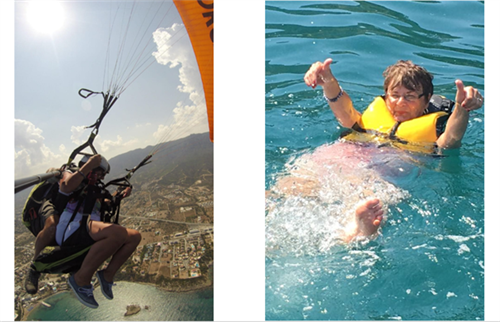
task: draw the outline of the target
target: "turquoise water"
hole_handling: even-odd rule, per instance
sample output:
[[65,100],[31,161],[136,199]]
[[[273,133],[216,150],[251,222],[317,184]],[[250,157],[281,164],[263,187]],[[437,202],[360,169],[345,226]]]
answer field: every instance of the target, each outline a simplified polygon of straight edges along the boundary
[[[320,88],[313,90],[304,85],[302,78],[312,63],[333,58],[332,69],[343,88],[349,93],[356,108],[361,111],[378,95],[383,93],[383,70],[400,59],[409,59],[433,73],[435,92],[454,100],[456,90],[454,80],[458,78],[480,90],[485,97],[484,84],[484,3],[464,1],[370,2],[283,2],[266,2],[266,190],[272,190],[278,180],[299,168],[313,171],[313,175],[321,174],[322,188],[319,198],[312,199],[298,196],[266,199],[266,320],[484,320],[484,107],[471,113],[467,131],[461,149],[446,152],[443,158],[415,155],[392,149],[360,151],[338,145],[337,140],[342,130],[325,102]],[[331,219],[354,210],[354,199],[367,199],[370,190],[385,203],[387,219],[377,239],[346,245],[338,242],[339,222]],[[319,158],[321,150],[328,153],[330,165],[314,168],[310,163]],[[358,164],[354,157],[362,156],[363,164]]]
[[[98,288],[93,292],[99,305],[98,309],[89,309],[79,302],[71,291],[56,294],[44,301],[53,307],[40,306],[28,315],[28,320],[57,321],[209,321],[213,320],[213,288],[193,292],[177,293],[163,291],[153,286],[126,282],[119,282],[112,288],[116,297],[112,300],[106,300]],[[141,305],[141,311],[135,315],[125,317],[126,307],[130,304]],[[149,309],[145,310],[144,305],[149,305]]]

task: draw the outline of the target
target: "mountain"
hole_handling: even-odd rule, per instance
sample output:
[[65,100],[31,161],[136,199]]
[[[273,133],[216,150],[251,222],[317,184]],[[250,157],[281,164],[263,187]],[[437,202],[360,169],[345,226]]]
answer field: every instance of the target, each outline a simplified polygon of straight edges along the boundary
[[187,137],[155,146],[149,146],[143,149],[133,150],[110,159],[111,171],[107,176],[105,181],[124,176],[128,172],[124,169],[130,169],[138,164],[150,153],[158,148],[158,152],[151,158],[151,163],[146,165],[135,172],[130,182],[135,186],[140,186],[145,185],[154,181],[164,185],[174,184],[187,185],[191,185],[204,174],[213,174],[213,143],[210,141],[208,132],[200,134],[193,134]]
[[[142,186],[147,187],[147,183],[154,182],[165,185],[173,184],[184,185],[191,185],[204,174],[213,174],[213,144],[209,138],[209,133],[204,133],[200,134],[193,134],[184,138],[160,144],[160,149],[151,159],[151,163],[146,165],[135,172],[130,181],[134,185],[134,189],[138,188]],[[109,160],[111,167],[111,172],[106,177],[105,182],[117,178],[122,177],[128,173],[125,169],[131,169],[142,161],[150,152],[155,150],[159,146],[149,146],[143,149],[137,149],[114,157]],[[15,194],[15,209],[16,213],[21,211],[28,196],[31,190],[31,187],[23,191]],[[214,180],[210,175],[208,180]]]

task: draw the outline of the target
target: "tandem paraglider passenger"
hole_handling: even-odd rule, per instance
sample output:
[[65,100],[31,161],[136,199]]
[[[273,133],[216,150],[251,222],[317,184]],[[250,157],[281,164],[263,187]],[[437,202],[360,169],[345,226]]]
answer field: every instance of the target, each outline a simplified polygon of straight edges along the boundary
[[[79,188],[84,180],[88,180],[88,186],[95,184],[98,180],[102,180],[109,171],[110,167],[105,158],[97,154],[90,157],[85,156],[79,164],[84,164],[75,172],[64,172],[59,187],[59,191],[70,198],[65,209],[61,214],[56,231],[56,240],[59,245],[92,245],[79,270],[70,276],[68,283],[80,302],[91,308],[97,308],[98,304],[93,295],[93,288],[91,284],[91,279],[95,271],[103,294],[108,299],[113,299],[112,285],[115,274],[135,250],[141,240],[141,235],[137,230],[129,229],[116,224],[101,222],[101,209],[108,200],[102,200],[97,194],[94,199],[86,198],[84,203],[81,198],[76,197]],[[121,192],[121,197],[127,197],[131,192],[132,188],[128,187]],[[111,255],[111,259],[105,270],[97,270]],[[93,192],[87,190],[87,195]]]
[[[465,86],[461,80],[455,80],[456,90],[455,102],[433,93],[432,75],[424,68],[409,61],[401,60],[387,68],[383,73],[385,94],[376,98],[362,114],[353,107],[353,101],[340,85],[330,69],[332,59],[328,58],[323,62],[317,62],[311,65],[304,77],[305,84],[313,88],[319,85],[323,88],[324,97],[341,126],[351,129],[349,133],[343,137],[344,142],[374,142],[379,146],[391,145],[407,150],[427,153],[441,149],[459,148],[467,128],[469,117],[469,112],[481,108],[483,104],[483,98],[480,92],[472,86]],[[375,234],[383,218],[380,201],[376,199],[371,199],[362,203],[357,209],[344,240],[349,241],[358,236],[367,236]],[[301,184],[302,190],[307,189],[307,185]],[[282,186],[289,186],[284,180]]]

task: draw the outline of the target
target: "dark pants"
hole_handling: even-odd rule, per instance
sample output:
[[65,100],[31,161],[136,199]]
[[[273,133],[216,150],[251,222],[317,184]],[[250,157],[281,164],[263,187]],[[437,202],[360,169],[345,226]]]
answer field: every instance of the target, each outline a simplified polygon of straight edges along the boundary
[[64,241],[63,241],[61,246],[89,246],[94,244],[95,242],[90,235],[88,225],[90,217],[83,217],[79,228],[69,237]]

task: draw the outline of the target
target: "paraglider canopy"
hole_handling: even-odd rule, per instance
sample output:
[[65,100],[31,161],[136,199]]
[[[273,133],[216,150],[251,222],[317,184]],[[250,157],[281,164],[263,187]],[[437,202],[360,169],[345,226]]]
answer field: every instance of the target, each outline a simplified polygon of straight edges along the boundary
[[[108,7],[101,5],[107,14],[98,18],[109,25],[109,32],[105,32],[107,41],[106,52],[99,56],[105,58],[104,75],[101,89],[93,83],[90,87],[80,89],[79,93],[84,99],[99,93],[103,96],[102,111],[94,124],[88,125],[95,119],[86,117],[84,125],[76,126],[70,140],[64,136],[65,141],[60,141],[59,149],[75,144],[80,145],[70,156],[65,163],[70,164],[78,154],[85,153],[95,154],[105,148],[112,149],[108,155],[113,155],[130,142],[146,140],[142,138],[131,137],[129,133],[139,133],[139,131],[128,131],[126,136],[117,131],[125,127],[140,126],[149,122],[144,116],[149,113],[138,113],[137,110],[150,111],[157,111],[159,106],[166,107],[164,114],[168,114],[171,107],[176,106],[173,113],[181,119],[172,117],[170,124],[160,123],[158,115],[150,128],[157,128],[148,141],[161,143],[194,131],[205,131],[204,109],[206,109],[211,141],[213,141],[213,1],[192,1],[173,0],[169,1],[152,2],[146,6],[139,2],[126,2]],[[192,114],[190,103],[181,102],[181,98],[171,100],[172,95],[161,101],[161,104],[151,103],[149,98],[157,95],[146,95],[154,90],[149,84],[161,84],[153,81],[141,84],[134,84],[133,89],[142,88],[137,92],[129,94],[125,100],[119,98],[122,93],[151,66],[157,62],[166,65],[171,57],[171,68],[181,61],[181,68],[192,68],[192,58],[179,60],[181,50],[169,50],[176,47],[184,49],[185,41],[189,38],[200,73],[200,78],[190,71],[189,85],[196,84],[195,88],[184,84],[185,78],[179,77],[183,85],[177,87],[181,93],[189,93],[189,98],[196,106],[196,113]],[[16,126],[34,130],[24,131],[28,140],[17,139],[15,144],[26,142],[37,142],[42,150],[44,137],[30,138],[39,133],[36,124],[29,122],[30,111],[21,109],[17,114]],[[153,30],[164,32],[166,36],[161,44],[155,39],[157,49],[151,54],[154,42],[148,41]],[[78,119],[82,115],[96,115],[94,111],[88,113],[93,108],[91,103],[99,104],[99,100],[90,100],[80,103],[86,114],[78,114]],[[25,163],[27,168],[16,167],[16,171],[27,175],[32,163],[24,162],[21,158],[29,153],[20,153],[18,164]],[[74,103],[56,105],[58,109],[50,105],[51,112],[67,116],[64,108]],[[69,70],[67,66],[62,68],[67,75],[86,75],[85,73]],[[101,71],[94,73],[87,61],[82,61],[82,65],[88,66],[89,74],[95,75],[100,79]],[[85,128],[91,129],[90,137],[85,141]],[[176,21],[170,29],[161,27],[172,21]],[[93,38],[102,35],[94,31],[87,33]],[[108,112],[118,99],[119,103],[107,117]],[[23,99],[31,96],[19,91],[19,96]],[[204,94],[200,95],[199,84],[201,78]],[[28,151],[27,145],[19,145],[20,149]],[[184,26],[178,24],[179,16],[183,20]],[[158,60],[163,54],[167,63]],[[123,113],[120,117],[120,122],[117,122],[117,113]],[[31,102],[23,102],[22,106],[30,106]],[[192,116],[197,118],[192,123],[188,118]],[[46,153],[45,155],[61,157],[59,155]],[[73,121],[64,120],[63,126]],[[175,88],[170,80],[167,86]],[[166,92],[164,86],[158,94]],[[203,108],[203,95],[207,106]],[[116,139],[108,139],[116,133]],[[55,142],[47,137],[46,142]],[[47,128],[44,133],[52,134]],[[100,126],[104,118],[105,126]],[[45,107],[37,110],[49,110]],[[21,67],[27,65],[20,62]],[[196,97],[196,103],[191,98]],[[137,98],[144,97],[144,101]],[[99,139],[94,141],[100,133]],[[54,125],[51,129],[59,127]],[[106,141],[102,143],[107,134]],[[179,42],[184,36],[184,41]],[[133,119],[135,123],[128,121]]]
[[188,32],[197,61],[201,76],[205,95],[210,134],[210,139],[213,143],[213,51],[213,24],[214,20],[213,13],[213,1],[203,1],[173,0]]

